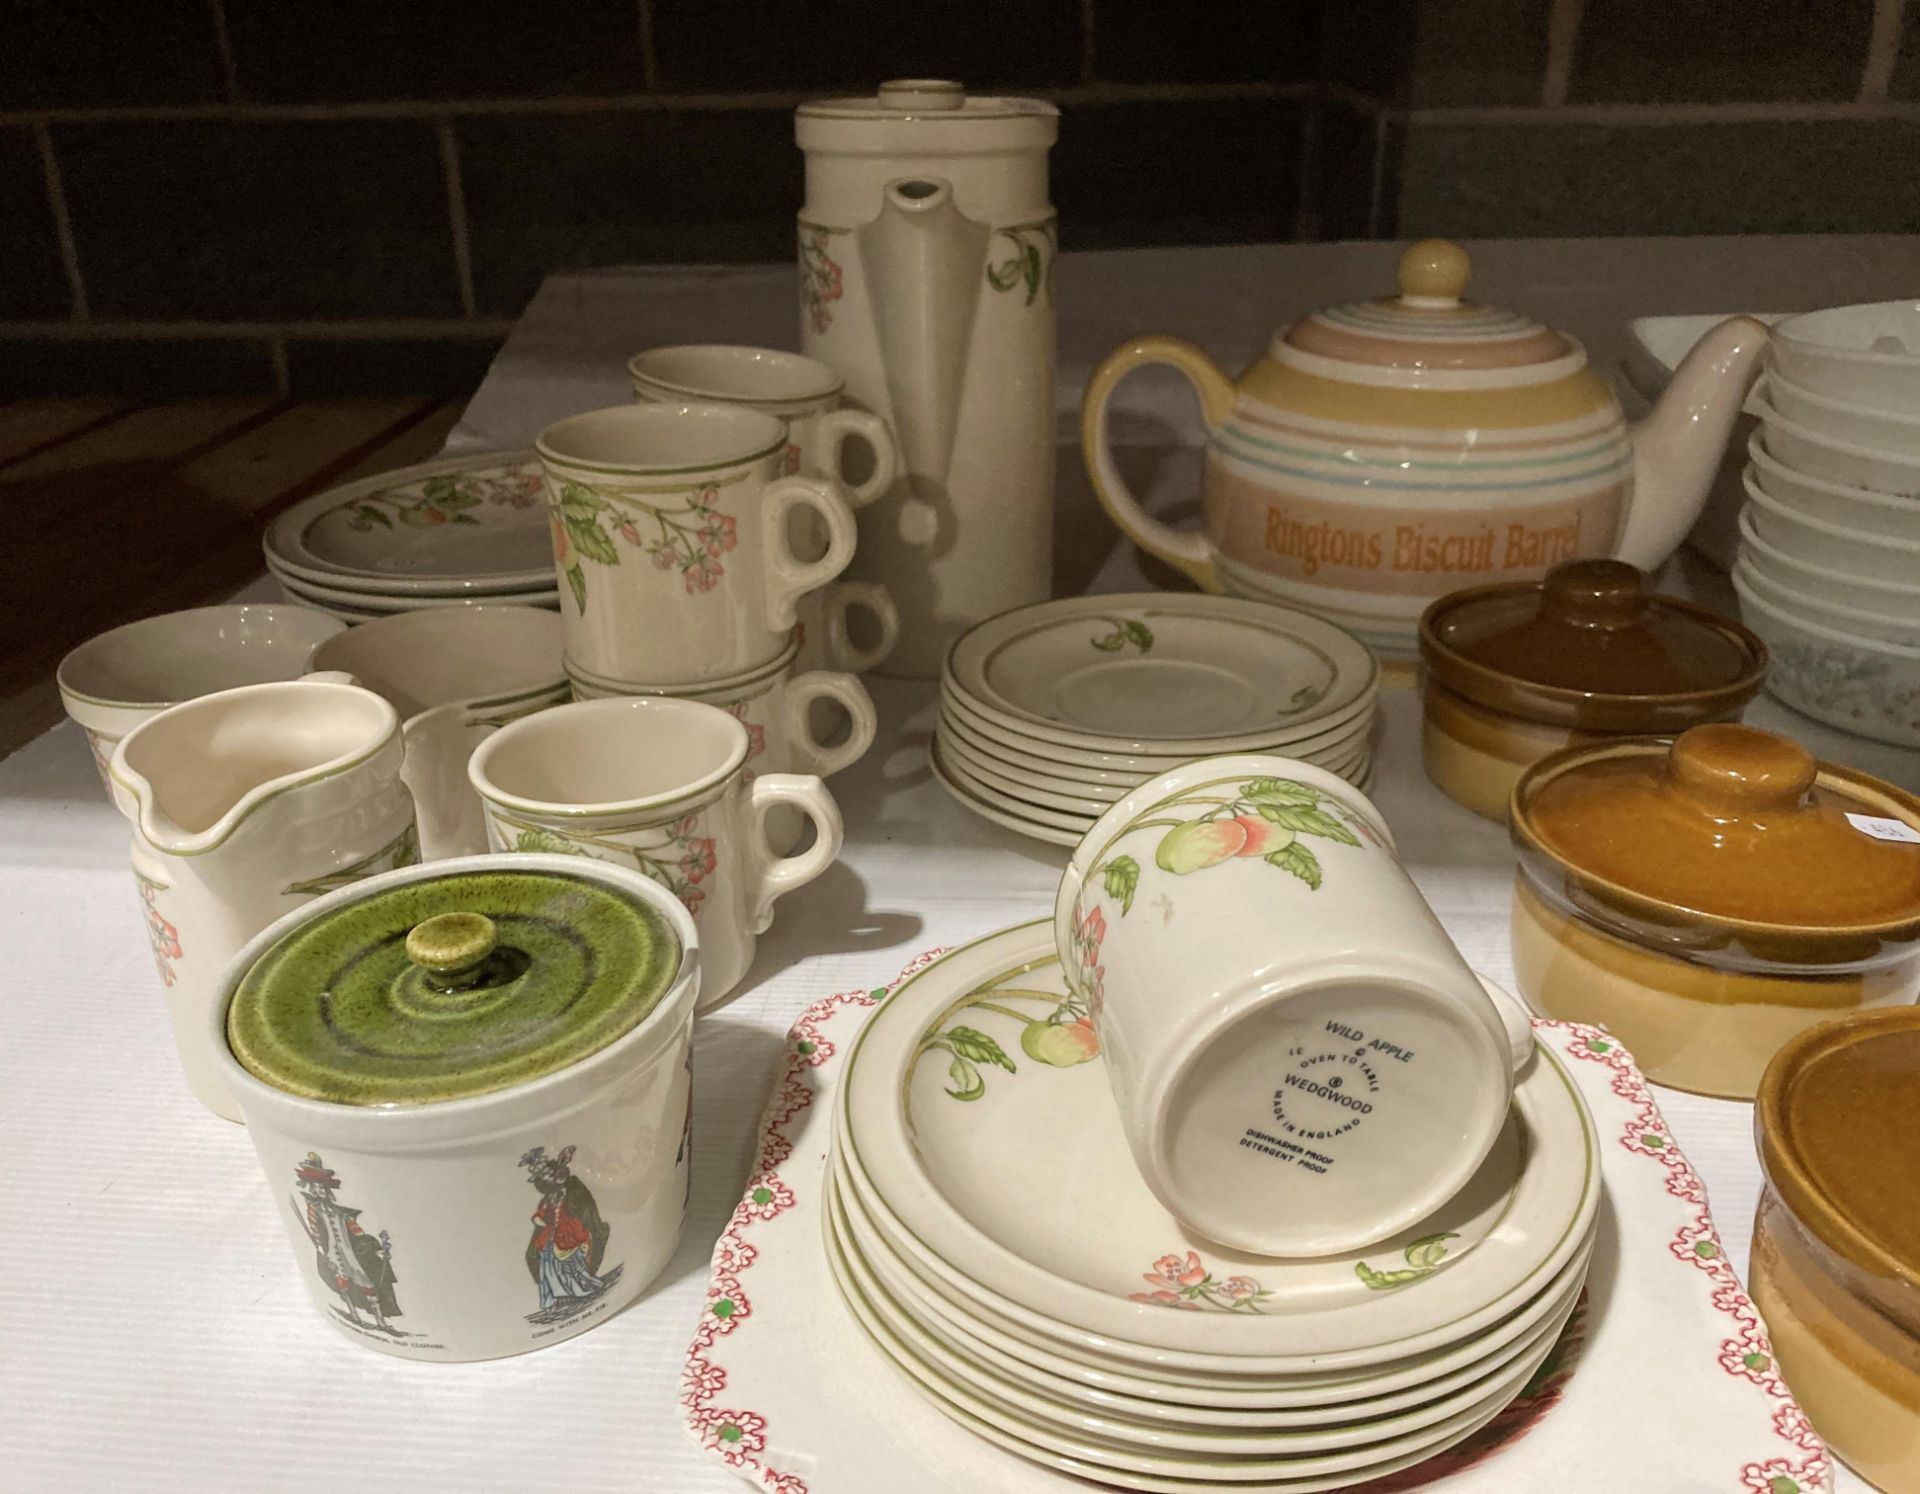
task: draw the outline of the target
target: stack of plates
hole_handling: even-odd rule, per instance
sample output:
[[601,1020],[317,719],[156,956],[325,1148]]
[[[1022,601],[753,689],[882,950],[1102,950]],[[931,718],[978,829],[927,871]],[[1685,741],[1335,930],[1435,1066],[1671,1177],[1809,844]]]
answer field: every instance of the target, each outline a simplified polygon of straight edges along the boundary
[[1583,1289],[1600,1199],[1600,1158],[1592,1120],[1569,1075],[1543,1046],[1520,1076],[1510,1121],[1486,1163],[1457,1199],[1404,1235],[1359,1254],[1311,1261],[1237,1256],[1187,1234],[1140,1181],[1121,1131],[1095,1038],[1090,1052],[1022,1040],[1083,1016],[1067,995],[1047,922],[1010,929],[947,956],[898,989],[870,1018],[853,1048],[837,1101],[825,1248],[842,1295],[866,1334],[937,1408],[983,1437],[1052,1468],[1132,1490],[1235,1486],[1306,1491],[1354,1484],[1422,1461],[1471,1434],[1514,1399],[1547,1356]]
[[1014,610],[977,625],[957,641],[945,664],[932,758],[934,772],[955,798],[987,819],[1043,841],[1074,845],[1113,802],[1152,777],[1193,758],[1240,753],[1271,753],[1316,764],[1364,788],[1371,765],[1370,734],[1379,684],[1379,662],[1361,642],[1337,626],[1302,611],[1267,603],[1210,596],[1149,593],[1074,598]]
[[423,608],[488,604],[559,606],[540,465],[532,451],[475,454],[396,470],[320,493],[282,514],[267,530],[263,543],[267,566],[288,599],[352,622]]

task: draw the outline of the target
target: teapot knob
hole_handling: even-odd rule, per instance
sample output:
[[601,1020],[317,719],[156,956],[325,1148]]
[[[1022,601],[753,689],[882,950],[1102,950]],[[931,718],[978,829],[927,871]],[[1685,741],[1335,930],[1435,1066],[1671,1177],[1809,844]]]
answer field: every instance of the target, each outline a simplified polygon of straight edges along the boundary
[[1718,817],[1741,817],[1769,810],[1789,810],[1800,804],[1817,779],[1817,761],[1804,746],[1784,736],[1736,723],[1714,723],[1693,727],[1677,738],[1669,752],[1668,772],[1680,795]]
[[1426,308],[1450,308],[1458,305],[1468,283],[1471,269],[1469,256],[1459,244],[1444,239],[1427,239],[1415,243],[1404,252],[1399,263],[1398,276],[1401,300],[1407,305]]
[[428,985],[441,992],[455,992],[477,984],[499,940],[495,923],[483,914],[467,912],[448,912],[429,917],[408,932],[405,943],[407,956],[421,970]]

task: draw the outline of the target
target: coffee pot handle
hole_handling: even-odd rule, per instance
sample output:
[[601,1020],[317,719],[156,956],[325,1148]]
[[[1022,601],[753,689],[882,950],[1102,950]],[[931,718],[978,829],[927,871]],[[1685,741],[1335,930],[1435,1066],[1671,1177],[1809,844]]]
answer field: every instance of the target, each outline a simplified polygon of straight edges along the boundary
[[[755,875],[749,893],[749,920],[754,933],[764,932],[771,924],[775,900],[817,878],[837,860],[845,837],[842,820],[836,801],[817,776],[771,773],[758,775],[750,788],[750,845],[754,851]],[[813,844],[795,856],[775,856],[767,845],[765,822],[770,809],[782,805],[796,806],[812,823],[816,832]]]
[[[827,585],[843,571],[853,558],[856,540],[856,525],[842,485],[834,480],[789,475],[770,484],[764,492],[763,521],[769,587],[767,601],[771,621],[776,630],[792,629],[797,623],[795,604],[801,596]],[[828,544],[825,553],[816,560],[803,560],[794,550],[790,516],[795,508],[810,508],[823,520]]]
[[1210,357],[1197,346],[1174,337],[1151,335],[1132,340],[1113,351],[1096,370],[1086,390],[1082,414],[1083,454],[1096,496],[1118,527],[1142,549],[1182,571],[1209,592],[1223,592],[1205,533],[1177,530],[1146,512],[1129,489],[1112,456],[1108,428],[1108,404],[1118,384],[1128,373],[1148,364],[1166,365],[1183,374],[1195,386],[1209,432],[1227,417],[1234,400],[1233,384]]
[[[810,435],[806,457],[811,470],[841,480],[850,507],[858,509],[877,499],[892,486],[898,474],[897,448],[885,421],[867,411],[839,408],[820,417]],[[845,445],[850,439],[863,440],[872,453],[872,470],[864,480],[856,484],[843,477]]]

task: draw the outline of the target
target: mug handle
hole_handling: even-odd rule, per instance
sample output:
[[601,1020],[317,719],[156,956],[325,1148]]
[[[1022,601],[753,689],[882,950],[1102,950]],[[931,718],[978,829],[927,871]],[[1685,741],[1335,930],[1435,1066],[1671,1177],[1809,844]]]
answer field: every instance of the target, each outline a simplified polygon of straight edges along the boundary
[[[751,784],[749,801],[751,836],[757,866],[750,894],[749,917],[755,934],[764,932],[772,922],[773,904],[781,896],[817,878],[838,858],[845,835],[838,805],[818,777],[794,774],[761,774]],[[766,841],[765,824],[766,814],[778,804],[795,806],[815,825],[815,842],[806,850],[794,856],[776,856]]]
[[[876,582],[841,582],[829,589],[824,599],[823,626],[827,637],[822,641],[825,656],[847,673],[858,674],[878,667],[892,652],[899,638],[900,620],[896,605],[886,587]],[[864,650],[856,649],[852,642],[847,620],[851,612],[864,607],[876,620],[880,636],[877,643]]]
[[[787,476],[769,484],[764,493],[763,525],[770,585],[768,604],[771,624],[778,631],[790,630],[798,623],[794,605],[802,595],[825,586],[844,570],[853,557],[856,538],[855,522],[839,482],[801,476]],[[828,548],[818,560],[803,561],[793,549],[788,516],[797,508],[810,508],[824,520]]]
[[[799,771],[825,779],[858,761],[871,746],[877,731],[877,719],[870,693],[851,673],[811,671],[789,680],[784,694],[790,752]],[[845,709],[851,721],[847,741],[830,747],[819,743],[811,734],[809,709],[813,701],[831,698]]]
[[1234,385],[1205,352],[1187,341],[1155,334],[1133,340],[1115,349],[1097,368],[1087,388],[1082,409],[1083,454],[1097,498],[1121,531],[1147,552],[1177,568],[1209,592],[1222,593],[1208,539],[1203,532],[1180,531],[1147,513],[1130,491],[1111,456],[1108,434],[1108,402],[1124,376],[1144,365],[1159,364],[1174,368],[1192,383],[1200,399],[1203,417],[1210,432],[1226,418],[1234,402]]
[[1480,976],[1481,984],[1493,1003],[1507,1034],[1512,1071],[1517,1074],[1525,1067],[1533,1052],[1534,1042],[1531,1015],[1519,998],[1493,981]]
[[[892,486],[898,474],[897,449],[885,421],[867,411],[840,409],[828,412],[818,419],[810,436],[807,460],[814,470],[840,480],[850,507],[858,509],[875,500]],[[873,452],[873,471],[863,483],[849,484],[842,475],[844,445],[849,438],[863,439]]]

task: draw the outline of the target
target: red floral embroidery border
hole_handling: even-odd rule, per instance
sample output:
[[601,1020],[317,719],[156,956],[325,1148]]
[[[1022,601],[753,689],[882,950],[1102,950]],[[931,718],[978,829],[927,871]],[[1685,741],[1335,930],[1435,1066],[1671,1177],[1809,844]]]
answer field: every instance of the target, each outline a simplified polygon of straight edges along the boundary
[[751,1301],[739,1283],[759,1254],[747,1237],[755,1225],[771,1220],[794,1206],[797,1197],[778,1172],[793,1150],[783,1128],[812,1105],[818,1091],[804,1082],[805,1074],[835,1056],[835,1045],[820,1034],[825,1021],[845,1006],[871,1007],[947,951],[938,947],[920,954],[887,987],[831,995],[809,1005],[788,1030],[784,1068],[760,1124],[760,1145],[742,1197],[716,1243],[711,1261],[707,1299],[684,1365],[681,1399],[690,1431],[705,1446],[776,1494],[810,1494],[802,1477],[770,1467],[762,1457],[767,1445],[767,1422],[760,1414],[717,1404],[728,1386],[726,1370],[707,1356],[714,1343],[738,1330],[752,1315]]
[[1777,1370],[1763,1322],[1726,1256],[1708,1209],[1703,1181],[1675,1146],[1650,1088],[1620,1043],[1599,1026],[1558,1021],[1537,1021],[1535,1026],[1562,1029],[1574,1039],[1566,1050],[1572,1058],[1606,1064],[1612,1071],[1612,1092],[1634,1107],[1636,1114],[1618,1141],[1629,1151],[1665,1166],[1667,1193],[1693,1206],[1693,1217],[1677,1231],[1668,1248],[1675,1257],[1705,1272],[1712,1283],[1711,1303],[1737,1325],[1737,1331],[1722,1343],[1718,1361],[1725,1373],[1752,1383],[1777,1403],[1771,1420],[1776,1434],[1808,1456],[1801,1459],[1777,1458],[1743,1465],[1741,1488],[1755,1494],[1803,1494],[1827,1487],[1832,1468],[1826,1449]]

